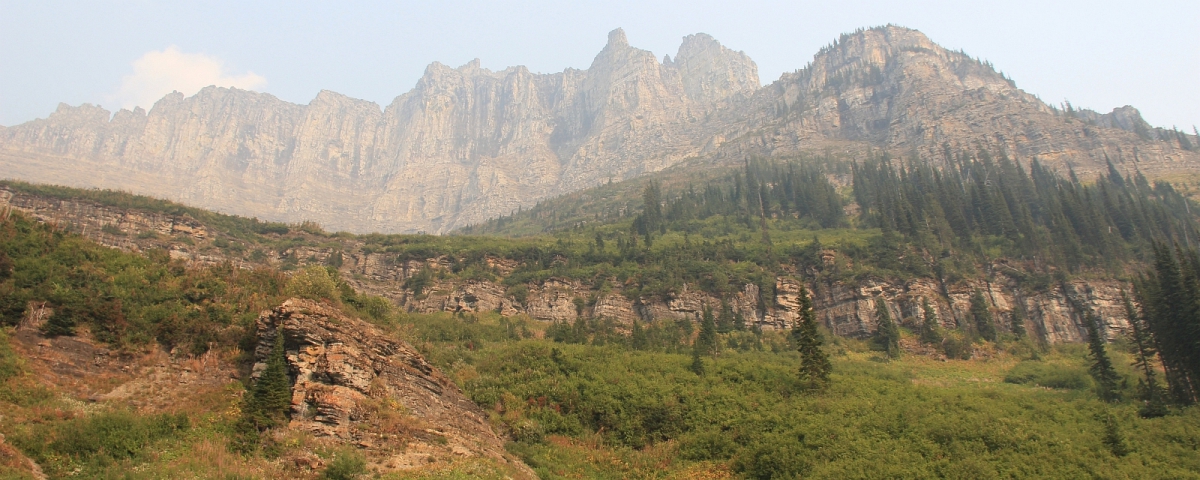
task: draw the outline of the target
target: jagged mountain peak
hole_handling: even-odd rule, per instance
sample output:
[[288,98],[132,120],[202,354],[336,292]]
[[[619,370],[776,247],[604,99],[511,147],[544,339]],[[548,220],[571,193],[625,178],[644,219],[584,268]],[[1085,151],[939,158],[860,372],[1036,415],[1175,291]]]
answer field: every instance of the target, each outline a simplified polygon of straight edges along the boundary
[[624,48],[630,46],[626,35],[622,28],[617,28],[609,32],[608,37],[608,42],[605,48]]
[[109,112],[98,106],[60,107],[50,118],[0,130],[0,172],[12,178],[85,187],[115,188],[276,221],[315,220],[329,228],[363,232],[444,232],[529,206],[543,198],[661,170],[693,157],[740,163],[747,155],[776,156],[835,146],[845,152],[879,148],[936,158],[944,146],[1000,148],[1019,157],[1039,156],[1046,163],[1071,161],[1079,173],[1104,167],[1104,158],[1135,162],[1144,173],[1194,168],[1200,157],[1172,135],[1135,135],[1140,117],[1124,110],[1104,115],[1075,111],[1065,116],[1020,89],[985,62],[939,47],[919,31],[891,25],[848,33],[816,54],[806,67],[761,88],[756,65],[745,53],[727,48],[710,35],[699,33],[684,37],[676,54],[658,59],[651,52],[630,46],[623,29],[614,29],[588,69],[538,75],[521,66],[491,72],[476,59],[456,68],[433,61],[411,91],[398,96],[384,109],[373,103],[322,90],[308,105],[295,105],[264,93],[209,86],[189,98],[175,91],[158,101],[149,112]]

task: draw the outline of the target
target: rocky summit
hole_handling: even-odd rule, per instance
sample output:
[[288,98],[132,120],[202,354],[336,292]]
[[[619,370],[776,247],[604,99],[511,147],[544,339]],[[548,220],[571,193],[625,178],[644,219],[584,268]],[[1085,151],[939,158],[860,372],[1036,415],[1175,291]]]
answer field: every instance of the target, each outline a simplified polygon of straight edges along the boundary
[[121,189],[226,212],[288,222],[312,220],[334,230],[441,233],[527,207],[544,198],[669,168],[689,160],[712,163],[739,162],[747,156],[781,156],[815,152],[856,152],[879,149],[936,159],[951,147],[1002,149],[1019,158],[1037,157],[1057,168],[1086,173],[1105,169],[1106,160],[1153,177],[1195,169],[1200,163],[1195,136],[1149,127],[1131,106],[1106,114],[1053,108],[1021,89],[985,62],[942,48],[915,30],[889,26],[849,33],[819,52],[808,66],[762,87],[754,61],[703,33],[686,37],[675,56],[658,60],[650,52],[630,46],[622,29],[615,30],[588,69],[538,75],[521,66],[491,72],[474,61],[458,68],[432,63],[414,88],[385,107],[324,90],[307,105],[292,104],[262,93],[209,86],[190,98],[175,92],[158,101],[149,112],[121,110],[114,115],[96,105],[62,106],[47,118],[0,130],[0,177],[73,186]]

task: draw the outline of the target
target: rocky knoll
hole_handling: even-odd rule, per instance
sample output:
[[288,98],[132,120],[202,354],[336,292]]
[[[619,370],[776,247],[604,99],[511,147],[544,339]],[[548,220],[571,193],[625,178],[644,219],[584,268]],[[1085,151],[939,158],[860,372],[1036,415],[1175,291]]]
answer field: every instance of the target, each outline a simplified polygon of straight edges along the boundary
[[408,344],[390,337],[366,322],[344,316],[334,308],[310,300],[290,299],[275,309],[263,313],[257,321],[258,339],[255,372],[263,370],[277,335],[283,335],[289,373],[294,379],[290,428],[308,431],[319,437],[327,437],[354,444],[365,450],[370,461],[381,471],[413,468],[456,457],[485,457],[523,477],[536,478],[528,468],[505,452],[503,439],[492,430],[483,411],[466,397],[453,382],[432,366]]
[[439,233],[505,214],[544,198],[663,169],[697,156],[704,161],[739,163],[748,155],[784,155],[804,151],[858,153],[874,147],[941,160],[946,150],[992,147],[1026,160],[1034,156],[1059,169],[1071,166],[1082,174],[1105,168],[1107,158],[1126,171],[1137,169],[1152,177],[1200,169],[1200,143],[1194,135],[1173,136],[1149,127],[1130,106],[1108,114],[1054,110],[985,63],[940,47],[916,30],[890,26],[849,33],[818,53],[808,66],[761,88],[754,61],[702,33],[685,37],[676,55],[658,60],[650,52],[630,46],[622,30],[615,30],[588,69],[538,75],[521,66],[491,72],[474,61],[458,68],[432,63],[414,88],[385,107],[324,90],[307,105],[290,104],[264,93],[209,87],[188,98],[173,92],[150,108],[111,113],[97,106],[61,107],[47,118],[0,130],[0,177],[74,186],[124,189],[221,211],[280,221],[314,220],[334,230]]

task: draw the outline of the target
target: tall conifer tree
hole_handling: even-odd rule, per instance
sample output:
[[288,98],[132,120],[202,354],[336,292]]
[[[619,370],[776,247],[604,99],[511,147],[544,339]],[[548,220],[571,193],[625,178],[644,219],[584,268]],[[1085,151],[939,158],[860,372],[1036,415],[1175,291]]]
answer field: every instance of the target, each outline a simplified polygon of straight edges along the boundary
[[824,338],[819,330],[811,301],[806,290],[801,286],[799,297],[800,309],[800,317],[797,323],[793,326],[792,335],[794,343],[801,355],[800,380],[806,384],[809,389],[819,390],[825,388],[828,383],[832,365],[827,354],[823,350]]

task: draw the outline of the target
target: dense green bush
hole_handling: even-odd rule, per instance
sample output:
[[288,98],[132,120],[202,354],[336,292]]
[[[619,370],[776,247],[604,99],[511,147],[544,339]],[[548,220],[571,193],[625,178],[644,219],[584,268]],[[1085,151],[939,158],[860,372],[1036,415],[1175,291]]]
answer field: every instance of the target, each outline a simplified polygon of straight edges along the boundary
[[78,464],[104,466],[114,462],[138,458],[154,442],[180,435],[190,428],[189,418],[184,414],[139,415],[131,412],[115,411],[86,416],[58,422],[30,425],[18,431],[12,438],[13,443],[33,459],[45,465],[62,465],[62,462],[47,462],[48,459],[65,457]]
[[55,312],[42,327],[48,335],[72,335],[78,326],[87,326],[95,337],[114,346],[137,345],[157,341],[169,349],[180,347],[185,351],[202,353],[215,343],[236,344],[246,333],[259,312],[281,302],[285,278],[278,272],[266,269],[243,270],[229,264],[192,268],[172,259],[163,251],[150,251],[144,256],[102,247],[84,239],[14,213],[0,224],[0,251],[14,266],[8,278],[0,280],[0,315],[6,325],[16,325],[30,302],[43,302]]
[[1052,388],[1075,390],[1085,390],[1091,388],[1093,383],[1085,367],[1078,365],[1067,365],[1042,361],[1023,361],[1015,366],[1005,375],[1004,382],[1018,384],[1029,384]]
[[353,480],[366,472],[366,464],[364,459],[361,454],[354,450],[347,449],[337,452],[332,460],[318,478],[321,480]]

